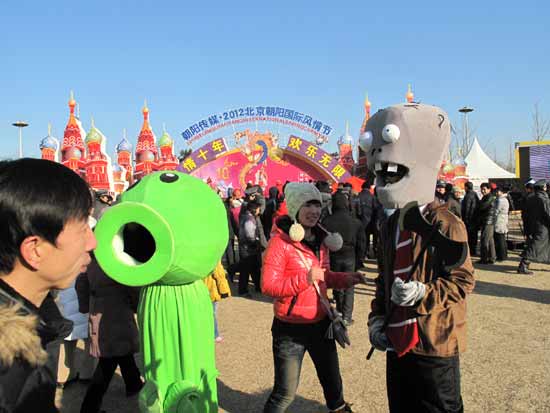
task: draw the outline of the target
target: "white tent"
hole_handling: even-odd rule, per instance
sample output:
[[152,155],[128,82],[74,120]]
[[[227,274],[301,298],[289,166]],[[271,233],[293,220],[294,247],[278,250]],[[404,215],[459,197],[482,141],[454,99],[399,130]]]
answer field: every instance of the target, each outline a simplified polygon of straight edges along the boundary
[[476,187],[480,185],[482,182],[486,182],[491,178],[515,178],[515,174],[508,172],[493,161],[483,150],[479,144],[479,143],[476,137],[472,146],[468,154],[465,159],[466,165],[466,173],[469,180],[473,182]]

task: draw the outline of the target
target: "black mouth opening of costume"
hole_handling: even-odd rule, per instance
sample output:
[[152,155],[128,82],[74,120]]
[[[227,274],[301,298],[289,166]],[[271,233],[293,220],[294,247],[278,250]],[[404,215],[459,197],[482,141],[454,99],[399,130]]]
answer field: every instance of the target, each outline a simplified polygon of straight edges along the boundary
[[376,182],[376,186],[384,186],[388,184],[394,184],[398,182],[405,176],[409,173],[409,168],[403,165],[390,162],[376,162],[375,166]]

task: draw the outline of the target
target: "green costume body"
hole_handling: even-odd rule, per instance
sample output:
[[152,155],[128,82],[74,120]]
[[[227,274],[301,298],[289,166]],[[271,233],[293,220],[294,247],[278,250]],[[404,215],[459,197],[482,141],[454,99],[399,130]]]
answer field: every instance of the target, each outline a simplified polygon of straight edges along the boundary
[[208,186],[198,179],[178,172],[157,172],[147,176],[121,196],[121,202],[111,208],[103,215],[96,228],[98,246],[95,252],[99,264],[110,277],[126,285],[143,286],[138,311],[146,384],[140,395],[140,408],[143,412],[168,413],[213,413],[218,411],[217,399],[213,317],[212,306],[207,288],[202,280],[212,272],[226,247],[228,239],[228,227],[225,209],[220,199]]

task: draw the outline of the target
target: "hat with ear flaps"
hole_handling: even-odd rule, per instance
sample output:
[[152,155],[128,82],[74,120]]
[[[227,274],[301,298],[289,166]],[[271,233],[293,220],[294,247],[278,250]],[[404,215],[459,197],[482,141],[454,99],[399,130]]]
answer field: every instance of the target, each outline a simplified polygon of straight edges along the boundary
[[[292,240],[296,242],[302,241],[305,236],[305,230],[302,225],[298,221],[298,212],[302,206],[311,201],[316,201],[322,203],[321,194],[314,184],[306,183],[299,183],[291,182],[286,185],[285,190],[285,198],[289,217],[294,223],[289,230],[289,235]],[[331,233],[318,224],[317,227],[324,231],[327,235],[323,241],[328,248],[332,251],[337,251],[343,246],[343,240],[340,234],[336,233]]]

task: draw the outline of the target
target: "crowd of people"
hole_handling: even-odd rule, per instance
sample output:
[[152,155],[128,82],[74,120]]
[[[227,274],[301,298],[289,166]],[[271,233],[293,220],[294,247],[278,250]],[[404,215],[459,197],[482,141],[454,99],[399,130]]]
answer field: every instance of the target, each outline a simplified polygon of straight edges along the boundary
[[[120,366],[128,398],[140,392],[144,383],[134,357],[139,350],[138,330],[134,315],[139,301],[139,289],[118,284],[104,273],[93,257],[95,242],[93,227],[113,201],[109,193],[99,192],[92,198],[85,182],[67,168],[48,161],[25,159],[0,163],[0,222],[2,226],[0,254],[0,412],[56,412],[53,395],[56,387],[66,387],[76,382],[86,383],[88,388],[81,407],[81,413],[97,413],[116,368]],[[274,366],[274,385],[263,412],[284,412],[294,399],[304,355],[307,351],[314,363],[330,412],[353,412],[350,403],[345,399],[335,340],[326,340],[326,332],[340,321],[347,328],[353,324],[354,285],[366,281],[359,272],[366,258],[377,257],[389,248],[387,236],[380,227],[388,220],[373,188],[365,182],[360,191],[342,182],[335,190],[325,181],[303,183],[278,183],[267,190],[251,183],[243,190],[218,191],[226,207],[229,235],[227,248],[217,267],[205,281],[210,293],[215,318],[219,300],[232,295],[225,276],[234,284],[238,273],[238,295],[247,298],[262,294],[272,297],[275,315],[272,326]],[[471,256],[477,255],[479,246],[480,265],[507,259],[508,213],[521,208],[526,242],[518,270],[519,274],[532,274],[528,265],[533,261],[550,262],[549,230],[550,226],[550,202],[548,185],[543,181],[529,181],[525,186],[526,194],[520,205],[515,205],[506,187],[483,183],[480,199],[469,181],[464,193],[446,182],[437,181],[433,211],[447,210],[463,222]],[[378,297],[374,302],[369,327],[371,340],[376,348],[385,350],[389,345],[385,336],[380,336],[384,303]],[[418,288],[414,299],[404,298],[398,305],[419,305],[416,311],[430,312],[429,303],[420,299],[431,292]],[[60,344],[68,373],[63,378],[57,370]],[[77,340],[82,340],[86,357],[75,363]],[[216,320],[212,340],[223,342]],[[427,356],[442,354],[443,349],[426,349]],[[441,212],[434,212],[450,222],[454,219]],[[398,248],[408,242],[399,238]],[[329,299],[327,288],[333,289],[333,296]],[[473,269],[466,267],[465,274],[473,274]],[[334,303],[336,311],[329,310]]]

